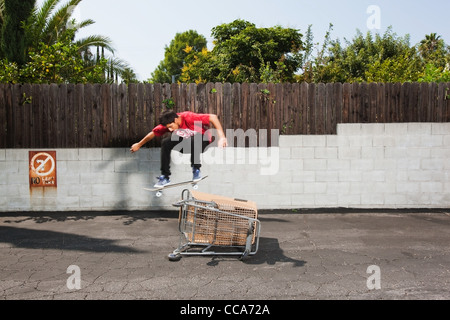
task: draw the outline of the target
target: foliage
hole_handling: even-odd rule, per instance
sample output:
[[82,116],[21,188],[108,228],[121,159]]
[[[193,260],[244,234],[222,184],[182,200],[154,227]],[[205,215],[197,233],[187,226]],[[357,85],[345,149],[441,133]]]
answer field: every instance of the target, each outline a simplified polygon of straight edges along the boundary
[[425,70],[422,75],[418,80],[420,82],[450,82],[450,70],[447,68],[437,67],[433,64],[429,62],[426,66]]
[[[318,82],[401,82],[426,81],[444,81],[450,60],[450,50],[439,36],[435,34],[428,35],[417,46],[411,46],[409,42],[409,36],[399,37],[389,27],[383,35],[368,32],[365,37],[359,30],[351,42],[346,40],[344,45],[338,40],[330,40],[330,33],[333,28],[330,24],[330,30],[326,35],[322,47],[314,58],[305,51],[305,61],[301,73],[298,77],[297,81]],[[314,38],[308,37],[305,48],[311,48]]]
[[172,76],[176,82],[180,77],[184,65],[187,60],[191,60],[191,57],[200,52],[206,47],[207,43],[206,38],[195,31],[190,30],[185,32],[176,34],[174,39],[171,41],[170,45],[165,47],[165,57],[163,61],[161,61],[156,70],[153,72],[149,82],[154,83],[168,83],[172,82]]
[[22,82],[33,83],[95,83],[104,82],[104,75],[103,71],[106,65],[106,60],[103,59],[93,66],[86,67],[81,57],[78,52],[78,47],[73,43],[66,41],[66,43],[62,42],[58,42],[50,46],[41,43],[37,52],[30,52],[31,61],[27,63],[21,71],[21,78]]
[[49,46],[45,44],[41,43],[37,51],[30,51],[30,61],[20,68],[16,63],[7,62],[5,59],[0,64],[0,82],[21,83],[35,83],[39,84],[46,83],[98,83],[104,82],[104,71],[107,61],[103,59],[93,66],[87,67],[86,66],[78,51],[78,47],[67,39],[63,42],[58,42]]
[[79,50],[82,51],[92,46],[99,46],[107,49],[112,53],[114,53],[110,38],[98,35],[92,35],[82,39],[74,40],[75,36],[78,31],[95,23],[93,20],[89,19],[81,21],[76,21],[72,16],[74,9],[82,0],[68,0],[66,4],[61,4],[61,0],[46,0],[40,8],[36,6],[27,20],[25,24],[25,28],[30,41],[30,46],[36,48],[41,42],[47,45],[53,45],[61,39],[66,39],[68,34],[72,34],[74,43],[78,46]]
[[2,59],[1,61],[0,59],[0,83],[19,83],[20,81],[20,69],[17,63],[12,62],[8,62],[6,59]]
[[279,82],[292,80],[296,71],[300,65],[299,53],[303,44],[301,39],[302,35],[297,30],[278,26],[270,28],[258,28],[250,22],[242,20],[236,20],[229,24],[222,24],[212,29],[212,35],[215,39],[212,51],[205,50],[191,57],[191,60],[187,62],[183,68],[181,77],[182,81],[191,82],[257,82],[274,81]]
[[[101,83],[119,82],[119,76],[125,83],[137,82],[135,73],[123,60],[105,55],[105,49],[113,54],[114,50],[109,38],[102,36],[94,35],[75,40],[76,33],[81,29],[94,24],[92,20],[77,21],[72,18],[72,13],[81,0],[69,0],[65,3],[61,3],[61,0],[45,0],[40,7],[36,6],[27,14],[23,14],[20,18],[14,18],[15,24],[20,24],[23,34],[21,38],[25,44],[25,58],[22,62],[18,53],[13,53],[14,59],[10,56],[1,62],[0,82],[65,83],[69,82],[78,83],[94,82]],[[0,0],[0,23],[14,17],[8,16],[4,6],[6,0]],[[97,46],[97,56],[90,49]],[[98,52],[101,47],[102,53]]]
[[26,62],[26,53],[28,44],[26,35],[23,27],[22,22],[28,18],[35,4],[35,0],[7,0],[2,2],[2,14],[1,34],[0,51],[2,57],[21,65]]

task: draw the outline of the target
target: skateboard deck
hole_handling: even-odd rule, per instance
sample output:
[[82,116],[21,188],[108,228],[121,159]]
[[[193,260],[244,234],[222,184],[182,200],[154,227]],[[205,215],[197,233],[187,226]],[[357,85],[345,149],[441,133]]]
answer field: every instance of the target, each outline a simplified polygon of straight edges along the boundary
[[207,178],[208,177],[207,175],[196,181],[191,180],[180,182],[175,183],[171,183],[162,187],[158,188],[154,187],[155,188],[144,188],[144,190],[155,192],[156,190],[156,196],[161,198],[163,190],[167,189],[168,188],[176,187],[184,185],[192,184],[192,185],[194,189],[198,189],[198,182],[199,182]]

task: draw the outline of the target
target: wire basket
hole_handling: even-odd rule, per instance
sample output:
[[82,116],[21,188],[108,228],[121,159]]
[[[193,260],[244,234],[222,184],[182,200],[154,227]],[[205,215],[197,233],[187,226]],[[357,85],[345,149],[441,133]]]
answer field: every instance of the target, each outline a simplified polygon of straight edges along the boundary
[[[182,200],[173,206],[180,207],[179,226],[181,238],[179,247],[168,257],[174,260],[180,258],[181,255],[195,254],[214,255],[241,255],[241,258],[250,255],[256,254],[259,244],[260,222],[257,218],[257,208],[255,203],[250,201],[230,198],[193,191],[184,190],[182,194]],[[229,250],[231,247],[238,250]],[[203,248],[200,252],[198,248]]]

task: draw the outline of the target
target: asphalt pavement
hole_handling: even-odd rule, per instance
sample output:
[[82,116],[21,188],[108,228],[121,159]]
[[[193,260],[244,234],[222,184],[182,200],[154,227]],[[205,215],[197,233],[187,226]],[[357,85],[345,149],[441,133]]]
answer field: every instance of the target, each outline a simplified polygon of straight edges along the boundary
[[[247,301],[264,306],[265,301],[290,300],[449,300],[450,293],[450,209],[434,210],[372,210],[324,209],[320,210],[288,210],[260,211],[261,231],[257,253],[242,260],[233,256],[183,256],[180,261],[169,261],[168,256],[179,244],[178,211],[118,212],[50,212],[0,213],[0,300],[174,300],[188,302],[215,301]],[[200,309],[178,309],[173,312],[200,312]]]

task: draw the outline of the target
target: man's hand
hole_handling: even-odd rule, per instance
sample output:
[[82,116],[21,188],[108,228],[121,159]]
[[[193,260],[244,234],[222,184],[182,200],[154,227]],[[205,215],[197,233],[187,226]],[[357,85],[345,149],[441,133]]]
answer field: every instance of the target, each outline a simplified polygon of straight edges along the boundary
[[226,137],[222,137],[224,138],[220,138],[218,141],[218,147],[220,148],[224,148],[228,146],[227,140]]
[[140,147],[139,143],[136,143],[132,145],[130,151],[132,153],[137,152],[140,148]]

